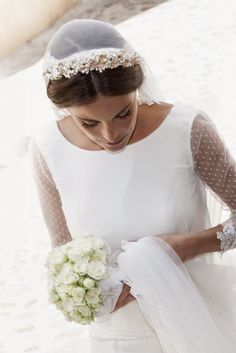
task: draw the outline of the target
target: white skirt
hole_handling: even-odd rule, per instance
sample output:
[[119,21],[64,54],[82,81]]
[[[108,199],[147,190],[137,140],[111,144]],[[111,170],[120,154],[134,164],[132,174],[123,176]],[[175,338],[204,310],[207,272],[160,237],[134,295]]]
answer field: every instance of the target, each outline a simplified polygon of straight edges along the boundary
[[110,316],[110,320],[92,323],[89,327],[89,353],[139,353],[162,353],[163,351],[158,336],[148,323],[139,307],[137,300],[133,300],[133,301],[113,312]]

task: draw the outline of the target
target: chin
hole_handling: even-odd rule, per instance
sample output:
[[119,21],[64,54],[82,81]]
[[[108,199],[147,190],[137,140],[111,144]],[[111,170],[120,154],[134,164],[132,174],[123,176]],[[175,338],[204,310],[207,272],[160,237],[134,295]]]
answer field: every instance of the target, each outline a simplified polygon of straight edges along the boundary
[[127,145],[128,144],[124,144],[120,147],[110,149],[106,148],[104,149],[109,153],[114,154],[119,153],[126,149]]
[[106,147],[114,149],[112,148],[118,148],[124,145],[125,143],[126,145],[127,140],[127,136],[128,135],[124,136],[118,144],[114,145],[113,146],[106,143],[105,144]]

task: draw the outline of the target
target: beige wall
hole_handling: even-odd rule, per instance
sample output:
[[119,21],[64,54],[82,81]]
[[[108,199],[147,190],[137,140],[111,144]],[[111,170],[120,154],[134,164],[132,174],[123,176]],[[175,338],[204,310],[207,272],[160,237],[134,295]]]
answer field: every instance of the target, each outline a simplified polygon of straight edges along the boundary
[[77,0],[0,0],[0,58],[2,58],[8,54],[14,49],[29,40],[33,38],[49,26],[60,17],[69,9],[79,1]]

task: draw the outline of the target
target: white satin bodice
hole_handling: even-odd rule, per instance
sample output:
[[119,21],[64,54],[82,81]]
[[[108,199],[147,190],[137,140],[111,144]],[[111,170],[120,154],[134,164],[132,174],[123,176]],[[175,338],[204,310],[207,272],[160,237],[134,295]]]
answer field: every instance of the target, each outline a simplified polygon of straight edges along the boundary
[[121,240],[135,240],[148,235],[179,233],[204,229],[210,224],[206,201],[206,192],[194,170],[194,164],[190,144],[191,127],[194,118],[198,112],[195,108],[180,103],[176,103],[160,126],[149,135],[141,140],[127,146],[120,152],[112,153],[105,150],[91,151],[80,148],[69,142],[61,133],[56,122],[52,121],[34,137],[53,176],[62,201],[62,206],[70,233],[74,237],[80,234],[89,233],[102,237],[108,241],[114,250],[119,249]]

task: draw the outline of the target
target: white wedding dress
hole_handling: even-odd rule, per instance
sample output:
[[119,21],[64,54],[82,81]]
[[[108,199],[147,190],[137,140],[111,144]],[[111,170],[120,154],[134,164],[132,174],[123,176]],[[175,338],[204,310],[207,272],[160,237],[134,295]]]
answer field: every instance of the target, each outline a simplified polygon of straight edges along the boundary
[[[122,240],[133,241],[150,235],[175,234],[200,231],[212,227],[208,208],[206,188],[210,188],[229,208],[233,214],[236,209],[236,165],[234,159],[229,157],[228,152],[209,118],[196,108],[177,102],[159,127],[140,141],[128,145],[119,153],[110,153],[106,150],[94,151],[82,149],[68,141],[59,129],[56,121],[47,122],[35,135],[30,144],[32,167],[44,218],[47,224],[52,246],[63,244],[77,235],[87,233],[99,236],[107,240],[114,251],[120,249]],[[209,351],[200,350],[204,346],[203,337],[196,337],[196,347],[191,351],[174,344],[173,334],[179,323],[173,322],[172,332],[165,326],[166,318],[162,315],[161,306],[159,314],[135,300],[111,314],[109,320],[98,320],[88,327],[89,335],[87,348],[83,348],[83,352],[102,353],[180,353],[201,351],[205,353],[233,353],[232,346],[236,341],[232,336],[236,337],[236,261],[232,264],[225,253],[221,260],[219,253],[198,256],[184,263],[214,322],[218,325],[218,317],[222,318],[227,325],[224,336],[229,345],[220,351],[209,344]],[[176,284],[176,301],[186,297],[185,290],[179,292]],[[175,289],[168,294],[168,300],[175,300]],[[207,323],[201,322],[199,330],[203,332],[205,324],[207,338]],[[81,347],[74,347],[73,353],[81,352]],[[156,301],[161,300],[161,295],[155,294]],[[188,318],[189,322],[194,324],[194,316]],[[150,276],[150,289],[152,285],[151,276],[154,272]],[[228,252],[236,256],[233,250]],[[175,308],[172,301],[169,306]],[[158,267],[152,270],[158,272]],[[219,333],[223,326],[219,326]],[[186,331],[186,343],[188,339]]]

